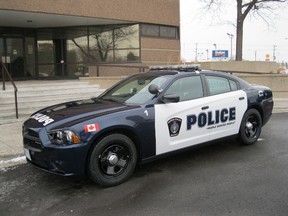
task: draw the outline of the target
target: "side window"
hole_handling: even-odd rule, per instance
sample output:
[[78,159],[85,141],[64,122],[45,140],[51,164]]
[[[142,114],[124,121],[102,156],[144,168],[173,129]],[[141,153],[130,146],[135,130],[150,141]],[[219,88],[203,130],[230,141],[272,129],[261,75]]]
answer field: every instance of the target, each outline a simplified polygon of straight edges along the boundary
[[171,85],[165,93],[165,95],[176,95],[180,97],[180,101],[185,101],[194,99],[198,98],[203,97],[203,89],[201,80],[200,76],[193,76],[189,77],[184,77],[177,80]]
[[230,86],[232,91],[238,90],[238,87],[236,82],[232,80],[229,80]]
[[238,89],[237,84],[235,81],[227,79],[222,77],[212,76],[206,76],[206,79],[208,84],[208,88],[211,95],[214,95],[227,92],[234,91]]

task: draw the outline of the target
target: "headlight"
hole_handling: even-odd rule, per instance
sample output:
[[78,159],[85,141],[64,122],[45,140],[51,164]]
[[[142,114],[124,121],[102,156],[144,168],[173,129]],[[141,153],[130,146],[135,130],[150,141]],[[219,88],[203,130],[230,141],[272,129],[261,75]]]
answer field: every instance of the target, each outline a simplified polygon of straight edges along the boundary
[[58,131],[53,131],[49,132],[48,136],[52,143],[59,144],[79,144],[81,143],[79,138],[74,132],[67,130],[56,130]]

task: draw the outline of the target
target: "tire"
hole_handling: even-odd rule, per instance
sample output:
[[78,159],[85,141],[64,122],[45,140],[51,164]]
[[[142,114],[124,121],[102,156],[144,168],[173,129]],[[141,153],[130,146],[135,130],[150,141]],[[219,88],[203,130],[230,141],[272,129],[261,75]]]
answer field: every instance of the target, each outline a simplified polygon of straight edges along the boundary
[[109,187],[118,185],[126,181],[132,174],[135,168],[137,160],[137,152],[134,144],[131,139],[126,136],[122,134],[111,134],[101,139],[99,143],[97,143],[91,153],[90,158],[88,164],[88,173],[91,180],[97,184],[102,186]]
[[260,113],[255,109],[250,109],[244,114],[240,127],[239,134],[239,138],[240,142],[244,145],[251,145],[255,143],[258,139],[261,133],[262,125],[262,119]]

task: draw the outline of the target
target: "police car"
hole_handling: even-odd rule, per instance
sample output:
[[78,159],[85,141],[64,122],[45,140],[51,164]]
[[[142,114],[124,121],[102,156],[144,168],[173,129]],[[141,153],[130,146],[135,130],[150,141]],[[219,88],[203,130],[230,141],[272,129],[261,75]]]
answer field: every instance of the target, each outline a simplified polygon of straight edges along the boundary
[[152,160],[161,156],[196,145],[224,138],[238,137],[243,144],[248,145],[255,143],[260,135],[262,126],[266,124],[272,114],[273,104],[272,92],[268,87],[252,85],[228,73],[211,71],[200,71],[197,65],[187,66],[182,66],[168,67],[151,67],[149,72],[133,75],[121,81],[97,97],[86,100],[68,102],[45,108],[32,115],[23,125],[24,151],[28,162],[46,171],[64,176],[79,175],[87,174],[92,181],[103,186],[115,186],[127,180],[132,174],[137,163],[141,163]]

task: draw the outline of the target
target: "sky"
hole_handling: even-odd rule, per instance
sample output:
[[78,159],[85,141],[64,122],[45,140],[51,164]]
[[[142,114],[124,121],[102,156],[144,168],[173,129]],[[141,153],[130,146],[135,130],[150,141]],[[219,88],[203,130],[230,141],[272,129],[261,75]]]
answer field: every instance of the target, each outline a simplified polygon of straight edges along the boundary
[[[180,0],[180,20],[181,42],[181,56],[183,61],[195,61],[196,57],[196,46],[197,48],[197,61],[203,61],[212,60],[212,50],[228,50],[230,60],[231,44],[231,38],[226,34],[228,33],[234,35],[232,42],[232,55],[235,59],[236,29],[233,24],[235,23],[236,17],[236,0],[225,0],[225,5],[218,14],[214,14],[211,12],[205,12],[201,9],[203,5],[203,1],[197,0]],[[278,63],[288,62],[288,5],[283,5],[272,13],[268,14],[266,12],[265,17],[268,21],[269,25],[261,19],[250,16],[246,18],[244,25],[243,56],[243,60],[255,61],[264,61],[268,58],[272,62],[274,55]]]

